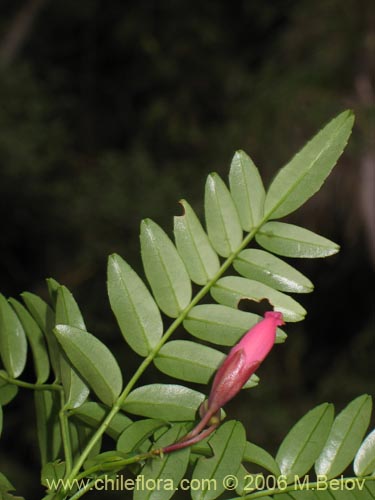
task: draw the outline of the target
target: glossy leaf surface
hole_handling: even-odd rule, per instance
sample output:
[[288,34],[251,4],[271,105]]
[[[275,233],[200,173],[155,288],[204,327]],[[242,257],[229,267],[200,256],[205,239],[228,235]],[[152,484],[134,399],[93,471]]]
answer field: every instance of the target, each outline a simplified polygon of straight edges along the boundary
[[207,178],[205,190],[205,214],[208,236],[214,248],[219,255],[223,257],[227,257],[237,250],[242,240],[242,230],[238,214],[232,198],[228,189],[223,181],[218,174],[212,173]]
[[[17,394],[18,392],[18,387],[13,384],[9,383],[0,377],[0,405],[3,406],[7,405],[8,403],[12,401]],[[6,374],[5,370],[3,374]]]
[[257,249],[247,249],[242,251],[234,261],[233,265],[238,273],[247,278],[261,282],[282,292],[299,293],[307,293],[313,291],[313,285],[310,280],[294,268],[282,260],[267,252]]
[[70,361],[75,368],[97,395],[100,400],[109,406],[111,406],[120,394],[122,387],[122,377],[120,369],[113,355],[105,345],[95,337],[86,331],[66,325],[57,325],[55,329],[55,333],[58,340]]
[[362,444],[360,448],[356,454],[353,466],[355,474],[358,476],[365,476],[371,474],[375,471],[375,428],[366,438]]
[[173,243],[162,229],[156,223],[149,219],[142,221],[140,238],[141,242],[141,251],[143,264],[146,276],[151,286],[155,298],[160,308],[166,315],[174,318],[178,316],[181,311],[184,310],[191,300],[191,282],[185,266]]
[[31,348],[36,375],[36,383],[44,383],[48,378],[50,370],[49,356],[48,355],[47,348],[43,333],[39,326],[24,306],[12,297],[9,301],[16,313],[22,325]]
[[[70,414],[75,416],[81,421],[95,429],[98,428],[105,418],[109,410],[108,407],[98,403],[89,401],[91,402],[86,402],[80,407],[70,411]],[[113,418],[106,429],[106,433],[113,439],[117,440],[121,433],[132,424],[132,420],[122,412],[120,410]]]
[[295,322],[303,319],[306,313],[304,308],[292,298],[262,283],[244,278],[235,276],[229,276],[219,279],[211,290],[211,294],[214,299],[221,304],[231,307],[236,308],[242,299],[247,299],[259,302],[263,299],[267,299],[274,307],[275,310],[282,312],[285,321]]
[[242,227],[246,231],[251,231],[251,229],[259,224],[263,217],[264,211],[265,189],[264,191],[263,183],[257,168],[249,156],[244,151],[240,150],[235,153],[232,161],[229,176],[230,190],[239,215]]
[[258,244],[267,250],[282,256],[302,258],[320,258],[333,255],[339,251],[339,246],[333,242],[304,228],[290,224],[279,222],[269,222],[263,226],[256,235],[256,240]]
[[37,435],[42,465],[50,461],[56,460],[60,455],[62,446],[62,442],[58,415],[60,407],[60,397],[58,393],[54,391],[35,391],[34,396],[36,415],[36,419]]
[[[239,341],[242,336],[253,326],[263,318],[255,314],[246,312],[226,306],[218,304],[206,304],[196,306],[189,312],[183,324],[186,330],[194,336],[203,340],[219,345],[232,346]],[[283,343],[288,336],[282,330],[278,328],[276,334],[276,343]]]
[[61,377],[60,372],[60,358],[61,354],[59,345],[53,332],[53,329],[55,325],[55,314],[51,307],[43,300],[38,296],[29,292],[25,292],[21,294],[28,310],[43,332],[46,339],[51,362],[55,375],[59,381]]
[[[210,500],[219,497],[225,490],[225,483],[224,478],[230,475],[235,475],[238,471],[246,444],[245,430],[240,422],[232,421],[228,421],[218,428],[214,435],[208,440],[213,452],[213,457],[207,458],[202,457],[198,460],[193,472],[192,479],[201,482],[202,487],[198,490],[192,491],[191,494],[193,500]],[[210,480],[215,480],[216,488],[209,488]]]
[[347,405],[336,418],[333,424],[325,446],[318,459],[315,466],[316,473],[324,475],[329,479],[337,476],[346,468],[354,457],[361,443],[368,426],[370,418],[372,405],[371,396],[364,395],[357,398]]
[[243,456],[242,461],[256,464],[262,467],[273,474],[277,478],[280,474],[280,469],[277,463],[273,457],[265,450],[258,446],[252,443],[247,442],[245,447]]
[[[74,408],[80,406],[87,398],[89,394],[89,389],[81,377],[65,357],[61,355],[60,364],[61,377],[65,393],[66,403],[66,408]],[[56,305],[55,318],[56,324],[65,324],[83,330],[87,329],[86,328],[82,315],[76,302],[70,291],[64,286],[60,286],[56,292]]]
[[5,369],[10,377],[17,378],[23,371],[25,367],[27,354],[27,343],[25,333],[21,323],[16,314],[3,295],[0,293],[0,354]]
[[154,419],[145,419],[133,423],[122,432],[117,441],[116,449],[126,453],[128,452],[140,450],[143,443],[148,440],[148,439],[156,430],[168,427],[168,423],[162,420]]
[[354,121],[354,114],[350,111],[344,111],[332,120],[297,153],[288,164],[279,171],[268,190],[265,202],[265,213],[270,215],[273,219],[284,217],[298,208],[320,189],[324,181],[331,171],[346,146]]
[[198,408],[205,398],[204,394],[180,385],[170,384],[151,384],[137,388],[131,392],[124,403],[123,408],[127,411],[134,414],[146,417],[161,419],[169,421],[187,421],[195,419]]
[[287,478],[288,483],[294,482],[296,477],[300,477],[309,471],[318,457],[324,446],[331,428],[334,416],[333,406],[329,404],[325,403],[313,409],[303,416],[291,429],[282,443],[276,455],[276,460],[280,468],[281,473]]
[[155,366],[162,372],[179,379],[198,383],[207,384],[214,373],[225,356],[223,353],[212,348],[194,342],[182,340],[178,340],[168,342],[162,347],[154,361]]
[[[176,487],[184,476],[189,462],[190,448],[186,448],[170,454],[168,454],[158,460],[151,460],[143,467],[141,473],[147,483],[163,485],[161,487],[135,490],[133,500],[167,500],[176,494]],[[175,425],[160,437],[154,445],[156,449],[164,447],[176,441],[187,432],[183,425]]]
[[114,254],[109,257],[108,266],[108,293],[112,310],[115,315],[121,331],[124,337],[127,342],[135,352],[142,356],[147,356],[160,339],[163,331],[163,326],[161,316],[158,308],[154,300],[146,286],[132,268],[119,256]]
[[207,235],[204,230],[198,218],[188,203],[184,200],[180,201],[184,211],[183,215],[174,217],[174,232],[177,249],[185,264],[187,270],[192,281],[200,285],[205,284],[214,277],[220,266],[219,260],[217,254],[213,249]]
[[[154,361],[155,366],[161,371],[166,374],[182,380],[204,384],[208,383],[224,358],[225,354],[213,348],[190,341],[180,340],[167,342],[162,348]],[[257,385],[259,379],[254,374],[244,387],[246,388],[253,387]]]

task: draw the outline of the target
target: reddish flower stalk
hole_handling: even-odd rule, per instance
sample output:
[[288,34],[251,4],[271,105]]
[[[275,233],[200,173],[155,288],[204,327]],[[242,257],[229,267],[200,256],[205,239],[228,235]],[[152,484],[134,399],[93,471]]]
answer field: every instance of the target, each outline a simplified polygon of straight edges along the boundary
[[162,454],[181,449],[196,443],[203,439],[213,432],[220,423],[220,409],[238,393],[250,377],[257,369],[268,354],[274,345],[277,327],[284,324],[282,313],[274,311],[265,312],[264,318],[247,332],[237,344],[233,347],[216,372],[208,400],[200,408],[201,419],[194,429],[177,442],[160,450],[155,450],[155,454]]

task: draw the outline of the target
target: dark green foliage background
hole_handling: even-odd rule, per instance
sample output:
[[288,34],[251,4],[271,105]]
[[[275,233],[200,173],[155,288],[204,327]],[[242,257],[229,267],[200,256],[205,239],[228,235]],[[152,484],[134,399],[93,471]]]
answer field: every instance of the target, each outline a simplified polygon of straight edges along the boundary
[[[193,2],[185,0],[153,2],[146,0],[135,2],[88,0],[44,1],[17,55],[0,69],[0,201],[2,208],[0,251],[1,292],[14,296],[26,289],[46,296],[43,279],[51,275],[74,291],[89,329],[113,347],[126,378],[139,361],[127,350],[109,312],[105,283],[106,255],[117,251],[139,272],[139,222],[149,216],[171,232],[173,214],[181,213],[176,201],[184,196],[201,216],[204,181],[212,169],[226,177],[233,152],[240,147],[252,156],[266,182],[323,124],[348,106],[356,112],[356,126],[349,147],[321,193],[289,219],[340,243],[343,251],[327,260],[297,264],[315,283],[315,293],[301,299],[309,314],[303,325],[288,325],[289,343],[277,347],[261,371],[262,384],[228,406],[230,417],[243,419],[250,439],[273,451],[290,425],[310,407],[329,399],[339,408],[360,393],[374,391],[374,248],[369,245],[371,228],[363,215],[362,161],[373,150],[374,118],[364,85],[373,71],[374,35],[370,27],[372,0],[271,1]],[[36,445],[30,420],[24,421],[25,410],[33,401],[27,393],[5,409],[5,425],[0,454],[0,468],[25,489],[19,492],[31,499],[31,477]],[[29,2],[6,0],[1,1],[0,49],[16,14]]]

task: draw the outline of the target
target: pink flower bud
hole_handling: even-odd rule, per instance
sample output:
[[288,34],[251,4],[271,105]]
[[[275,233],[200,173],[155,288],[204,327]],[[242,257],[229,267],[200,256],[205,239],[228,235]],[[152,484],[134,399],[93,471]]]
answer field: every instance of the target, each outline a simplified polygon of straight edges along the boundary
[[273,347],[275,341],[276,331],[277,327],[284,324],[282,313],[274,311],[265,312],[264,318],[247,332],[242,338],[231,350],[221,365],[216,373],[208,401],[206,413],[213,415],[238,393],[249,378],[254,373]]
[[285,324],[281,312],[266,312],[263,319],[246,333],[238,343],[231,350],[220,366],[215,376],[209,398],[200,407],[201,421],[187,434],[177,442],[158,450],[153,450],[151,454],[160,455],[181,449],[196,443],[210,435],[220,424],[220,409],[240,391],[242,387],[259,366],[274,345],[277,326]]

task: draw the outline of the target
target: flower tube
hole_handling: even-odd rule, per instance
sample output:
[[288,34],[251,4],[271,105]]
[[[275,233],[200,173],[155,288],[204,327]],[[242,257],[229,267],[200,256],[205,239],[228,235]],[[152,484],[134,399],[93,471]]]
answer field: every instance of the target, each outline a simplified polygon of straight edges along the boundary
[[257,369],[273,347],[275,340],[277,327],[284,324],[282,313],[275,311],[267,311],[262,320],[250,329],[230,351],[216,372],[208,400],[203,403],[200,409],[201,420],[196,427],[178,442],[163,449],[162,454],[194,444],[213,432],[220,422],[220,409],[238,393],[250,377]]

